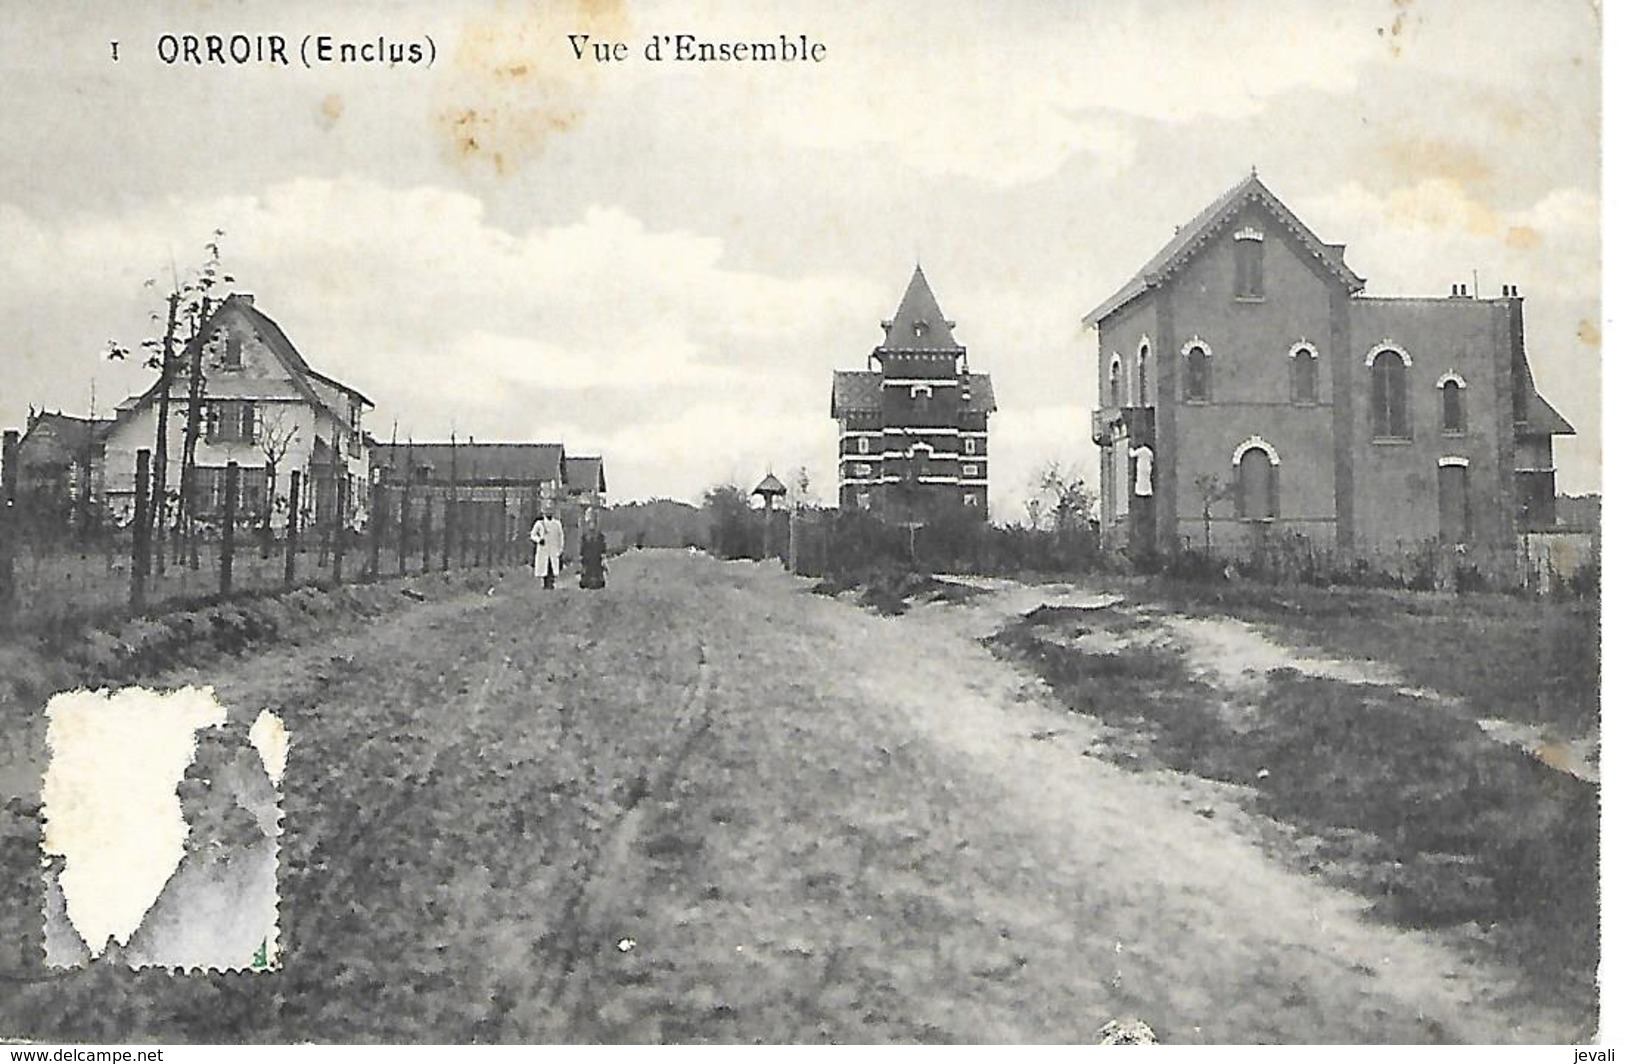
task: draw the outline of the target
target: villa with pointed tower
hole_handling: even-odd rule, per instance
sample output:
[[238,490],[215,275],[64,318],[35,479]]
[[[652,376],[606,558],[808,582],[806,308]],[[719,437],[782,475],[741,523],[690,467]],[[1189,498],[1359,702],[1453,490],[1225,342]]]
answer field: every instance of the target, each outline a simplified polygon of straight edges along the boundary
[[1514,284],[1482,297],[1461,282],[1439,296],[1371,296],[1345,258],[1344,245],[1323,243],[1253,172],[1192,219],[1123,286],[1082,319],[1099,332],[1098,403],[1091,432],[1100,452],[1103,541],[1143,553],[1206,546],[1221,552],[1246,550],[1282,533],[1354,557],[1387,557],[1430,544],[1469,553],[1515,547],[1521,535],[1556,525],[1552,437],[1574,431],[1537,391],[1526,356],[1523,302]]
[[965,348],[953,338],[955,323],[944,316],[921,268],[917,264],[894,317],[881,323],[885,338],[870,354],[867,369],[834,372],[830,413],[839,425],[838,451],[839,507],[870,511],[890,522],[925,521],[951,510],[986,519],[988,500],[988,417],[996,409],[990,375],[970,372]]

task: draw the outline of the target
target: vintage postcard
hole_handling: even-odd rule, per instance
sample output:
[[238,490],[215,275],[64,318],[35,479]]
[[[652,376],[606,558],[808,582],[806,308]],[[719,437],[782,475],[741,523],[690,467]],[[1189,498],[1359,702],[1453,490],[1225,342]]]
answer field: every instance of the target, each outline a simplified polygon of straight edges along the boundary
[[0,431],[0,1037],[49,1047],[72,1044],[1531,1044],[1604,1060],[1621,1028],[1602,910],[1603,7],[1589,0],[1154,0],[708,3],[653,0],[162,0],[117,6],[0,0]]

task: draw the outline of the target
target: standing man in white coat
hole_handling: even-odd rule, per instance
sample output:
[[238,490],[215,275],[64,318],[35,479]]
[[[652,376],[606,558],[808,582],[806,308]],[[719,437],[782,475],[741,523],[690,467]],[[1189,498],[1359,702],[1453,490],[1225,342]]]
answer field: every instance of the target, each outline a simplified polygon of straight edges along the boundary
[[530,539],[535,544],[534,573],[545,589],[552,589],[561,570],[565,535],[562,523],[553,512],[550,505],[537,515],[530,532]]

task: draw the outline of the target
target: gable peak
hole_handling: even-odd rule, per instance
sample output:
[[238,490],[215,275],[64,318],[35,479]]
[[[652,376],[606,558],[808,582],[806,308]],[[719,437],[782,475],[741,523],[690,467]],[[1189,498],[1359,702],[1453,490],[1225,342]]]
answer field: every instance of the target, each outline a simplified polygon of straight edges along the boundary
[[896,313],[892,318],[881,323],[886,335],[880,348],[888,350],[929,350],[962,349],[951,333],[957,324],[945,317],[920,264],[916,264]]

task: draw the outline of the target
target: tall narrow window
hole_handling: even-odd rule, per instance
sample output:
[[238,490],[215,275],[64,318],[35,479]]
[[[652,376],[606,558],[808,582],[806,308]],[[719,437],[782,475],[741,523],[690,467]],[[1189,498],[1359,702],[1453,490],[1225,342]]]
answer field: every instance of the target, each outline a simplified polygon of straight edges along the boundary
[[1318,400],[1318,361],[1313,351],[1306,347],[1299,347],[1292,352],[1290,369],[1291,375],[1291,398],[1294,403],[1303,404],[1315,404]]
[[1465,460],[1442,459],[1438,472],[1439,480],[1439,503],[1440,539],[1443,544],[1468,543],[1470,535],[1467,486],[1468,470]]
[[1465,431],[1465,419],[1464,398],[1461,383],[1453,378],[1447,378],[1440,383],[1441,407],[1441,431],[1448,435],[1462,435]]
[[1408,385],[1406,360],[1398,351],[1385,349],[1376,353],[1371,363],[1371,394],[1373,437],[1380,439],[1409,439],[1410,433],[1407,406]]
[[1207,349],[1200,345],[1194,345],[1187,350],[1185,356],[1185,397],[1187,401],[1200,402],[1210,401],[1211,395],[1211,356]]
[[1114,355],[1109,366],[1108,381],[1109,405],[1114,408],[1122,406],[1121,382],[1122,370],[1120,359]]
[[1235,233],[1235,296],[1241,299],[1260,299],[1264,297],[1263,258],[1264,243],[1262,234],[1258,229],[1247,228]]
[[1275,517],[1274,481],[1275,469],[1267,452],[1261,447],[1252,447],[1243,452],[1237,467],[1238,487],[1238,515],[1245,520],[1267,520]]
[[857,439],[857,452],[861,454],[866,454],[870,453],[870,439],[866,436],[859,436]]
[[1142,342],[1137,352],[1136,365],[1136,402],[1142,407],[1151,405],[1148,375],[1149,351],[1149,345]]

